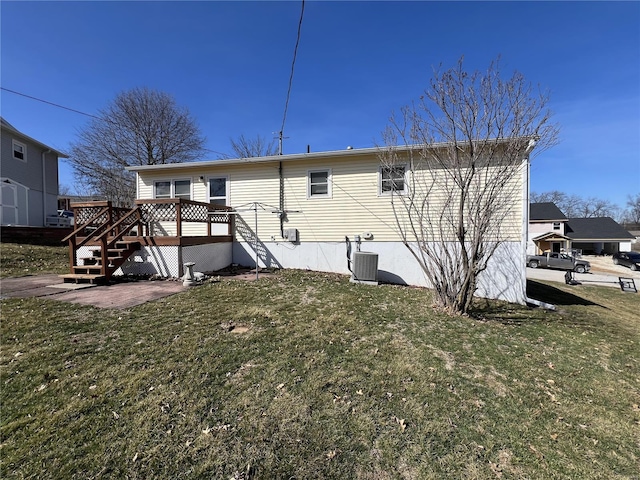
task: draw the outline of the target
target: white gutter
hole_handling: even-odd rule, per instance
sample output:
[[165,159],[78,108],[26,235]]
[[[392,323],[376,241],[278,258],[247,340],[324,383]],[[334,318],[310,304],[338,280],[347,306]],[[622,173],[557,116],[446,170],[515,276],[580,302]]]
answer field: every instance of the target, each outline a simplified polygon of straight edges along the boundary
[[[139,172],[170,169],[206,168],[212,166],[275,162],[298,161],[313,159],[332,158],[338,156],[347,156],[352,157],[374,155],[385,149],[391,148],[400,152],[407,152],[415,149],[424,148],[425,145],[417,144],[415,145],[402,145],[391,147],[371,147],[359,149],[350,149],[330,151],[269,156],[201,161],[178,163],[174,163],[155,165],[149,165],[129,166],[124,168],[128,171]],[[427,146],[432,149],[443,148],[451,145],[451,142],[438,142]],[[531,138],[525,152],[528,158],[528,153],[532,150],[536,143],[534,139]],[[497,141],[500,143],[507,143],[515,138],[506,138],[501,140],[489,139],[483,141]]]

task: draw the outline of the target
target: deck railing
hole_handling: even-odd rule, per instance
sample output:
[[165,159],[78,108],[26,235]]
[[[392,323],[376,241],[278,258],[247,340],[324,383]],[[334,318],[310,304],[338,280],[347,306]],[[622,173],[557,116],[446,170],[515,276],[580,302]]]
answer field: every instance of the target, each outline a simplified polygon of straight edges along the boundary
[[[223,212],[232,212],[232,207],[224,206],[178,198],[169,199],[154,199],[136,200],[136,205],[140,207],[145,227],[144,236],[164,236],[169,232],[173,231],[177,237],[192,236],[188,229],[183,228],[185,223],[199,223],[207,225],[206,236],[213,236],[212,228],[214,224],[228,224],[227,235],[232,235],[232,215]],[[172,224],[176,228],[170,228]],[[153,228],[159,226],[163,228]]]
[[[233,211],[231,207],[178,198],[169,199],[150,199],[136,200],[135,204],[140,212],[140,217],[136,224],[141,229],[134,234],[138,236],[174,236],[178,237],[187,236],[213,236],[213,224],[228,224],[226,235],[232,235],[233,217],[229,212]],[[109,231],[111,236],[121,234],[120,229],[124,227],[131,229],[129,222],[118,224],[120,220],[129,215],[133,209],[117,207],[113,207],[110,201],[98,201],[92,202],[70,204],[73,210],[76,228],[70,236],[87,238],[98,236],[105,231]],[[198,224],[204,224],[204,229],[193,229],[185,228],[185,224]]]
[[[233,230],[233,215],[230,207],[177,198],[164,199],[136,200],[134,208],[125,208],[115,207],[108,201],[101,201],[70,204],[74,212],[75,230],[62,240],[68,242],[71,273],[82,268],[78,264],[78,250],[85,245],[100,247],[100,263],[102,275],[108,278],[114,265],[109,252],[123,255],[123,249],[128,257],[135,250],[121,245],[139,245],[148,242],[155,244],[161,240],[154,237],[167,237],[163,241],[193,244],[209,243],[221,240],[220,234],[230,238]],[[213,229],[214,224],[227,224],[226,232],[214,234]],[[185,224],[199,224],[204,227],[185,228]],[[119,258],[123,261],[127,258]]]

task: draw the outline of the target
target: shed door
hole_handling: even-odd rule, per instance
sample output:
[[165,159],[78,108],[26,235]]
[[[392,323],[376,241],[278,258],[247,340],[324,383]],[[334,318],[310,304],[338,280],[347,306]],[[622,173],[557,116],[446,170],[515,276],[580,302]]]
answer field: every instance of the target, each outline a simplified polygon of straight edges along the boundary
[[1,182],[1,206],[0,223],[3,225],[17,224],[18,220],[18,203],[17,186],[6,182]]

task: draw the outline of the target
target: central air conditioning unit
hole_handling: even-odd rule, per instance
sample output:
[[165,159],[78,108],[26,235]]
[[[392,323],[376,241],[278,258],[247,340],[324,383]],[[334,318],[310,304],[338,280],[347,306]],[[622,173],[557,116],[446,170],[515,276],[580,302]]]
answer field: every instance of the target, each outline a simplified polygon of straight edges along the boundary
[[378,253],[364,252],[353,252],[352,269],[352,273],[351,282],[369,282],[377,284],[378,262]]

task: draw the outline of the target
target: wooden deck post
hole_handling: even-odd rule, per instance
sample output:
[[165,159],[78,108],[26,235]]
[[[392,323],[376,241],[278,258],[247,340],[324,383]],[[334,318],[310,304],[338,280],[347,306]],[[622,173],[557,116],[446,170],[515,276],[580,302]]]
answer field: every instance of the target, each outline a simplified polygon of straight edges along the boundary
[[181,207],[182,199],[178,199],[176,203],[176,221],[177,223],[176,234],[179,237],[183,236],[182,235],[182,219],[181,214],[182,212]]

